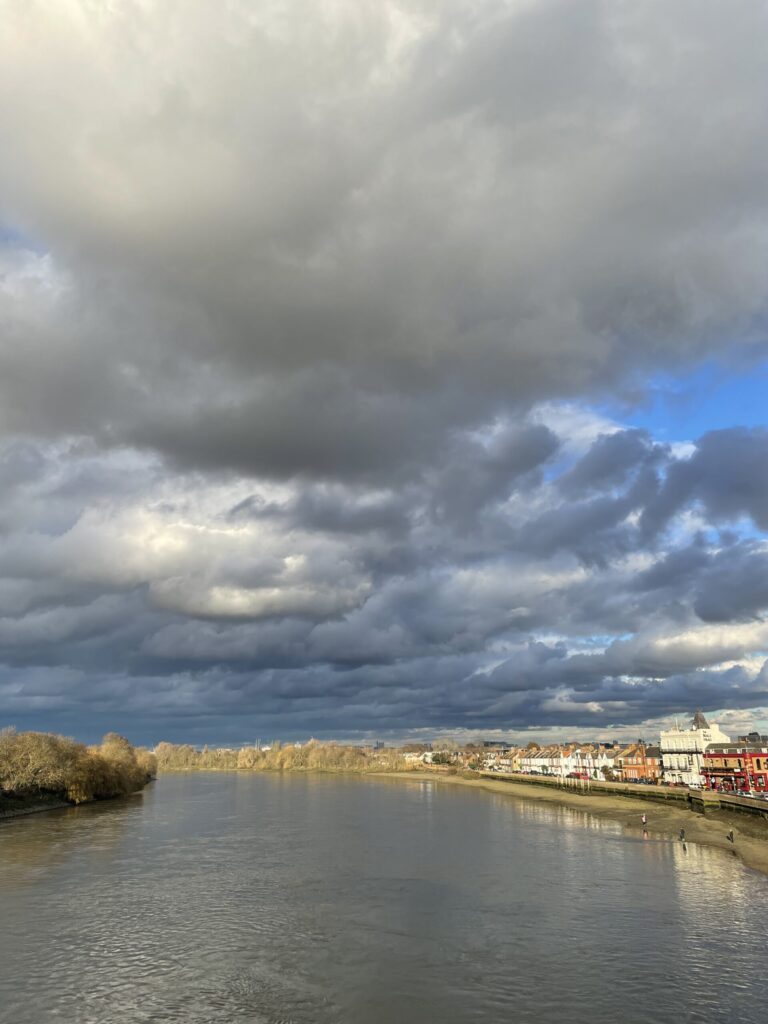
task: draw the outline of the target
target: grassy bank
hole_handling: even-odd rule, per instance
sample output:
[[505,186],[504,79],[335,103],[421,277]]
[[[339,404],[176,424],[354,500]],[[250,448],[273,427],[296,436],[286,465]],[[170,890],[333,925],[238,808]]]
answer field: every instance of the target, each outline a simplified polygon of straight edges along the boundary
[[[535,787],[520,783],[429,772],[382,773],[389,778],[405,780],[428,780],[441,785],[461,786],[503,794],[513,799],[552,803],[585,810],[597,817],[618,821],[630,833],[642,836],[641,815],[647,815],[649,836],[678,842],[679,830],[684,827],[687,842],[718,848],[740,858],[746,866],[768,875],[768,824],[761,818],[737,818],[723,812],[700,814],[690,810],[685,803],[665,803],[610,794],[583,794],[579,791]],[[736,842],[731,844],[726,837],[732,828]]]
[[125,738],[113,733],[107,734],[100,745],[88,747],[71,739],[53,734],[5,730],[0,735],[0,817],[11,817],[44,809],[82,803],[129,794],[143,788],[156,773],[156,763],[153,755],[144,750],[134,748]]

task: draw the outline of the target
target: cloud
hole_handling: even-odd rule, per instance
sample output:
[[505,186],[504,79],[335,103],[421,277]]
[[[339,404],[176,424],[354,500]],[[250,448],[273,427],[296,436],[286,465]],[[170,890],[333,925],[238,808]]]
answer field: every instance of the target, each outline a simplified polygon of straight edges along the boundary
[[277,732],[492,728],[643,721],[697,703],[711,708],[761,700],[766,527],[765,430],[733,427],[681,443],[626,426],[598,411],[608,396],[636,403],[657,374],[687,371],[705,358],[746,367],[763,357],[768,243],[765,12],[757,5],[603,3],[386,0],[305,3],[154,0],[138,5],[41,0],[10,4],[0,48],[0,111],[8,140],[0,176],[0,590],[0,716],[126,716],[157,740],[160,726],[203,735],[206,720],[234,736],[239,722],[259,719]]
[[[381,5],[376,10],[353,3],[261,7],[236,3],[221,11],[206,0],[93,11],[71,2],[16,6],[4,38],[4,119],[13,142],[0,176],[10,218],[49,250],[31,274],[29,253],[18,253],[15,280],[34,281],[35,302],[16,302],[2,354],[3,417],[7,430],[95,435],[102,444],[130,443],[161,451],[184,465],[270,475],[367,476],[413,471],[440,451],[446,430],[480,425],[498,412],[548,398],[596,394],[640,371],[754,343],[754,318],[765,311],[765,289],[754,268],[764,263],[765,150],[759,45],[764,14],[746,6],[735,16],[684,4],[664,15],[630,4],[509,4]],[[680,19],[690,43],[683,53],[668,44]],[[716,55],[731,47],[741,55],[726,77]]]
[[[629,453],[620,472],[607,471],[605,436],[599,435],[581,459],[542,473],[557,445],[544,427],[501,428],[486,438],[467,436],[447,447],[447,462],[401,492],[368,489],[364,485],[300,483],[281,488],[233,477],[169,474],[147,457],[93,450],[13,442],[5,453],[11,510],[0,545],[0,652],[11,674],[2,692],[7,715],[25,722],[26,716],[123,714],[147,734],[203,735],[207,721],[229,736],[243,715],[277,731],[352,732],[373,727],[399,734],[426,727],[459,729],[628,725],[683,709],[690,702],[722,708],[764,701],[760,654],[768,644],[762,541],[718,532],[648,548],[640,525],[644,510],[657,499],[658,486],[645,487],[648,460],[663,481],[681,465],[667,446],[636,445],[634,431],[612,434],[611,452]],[[563,501],[575,482],[592,497]],[[56,687],[56,669],[68,666]],[[463,490],[458,468],[467,465]]]
[[652,465],[654,461],[659,461],[659,448],[655,449],[646,433],[638,430],[616,431],[609,434],[600,435],[585,455],[566,473],[559,478],[560,489],[567,497],[574,498],[582,497],[591,493],[608,491],[625,484],[629,476],[641,465]]
[[657,499],[645,512],[645,521],[649,529],[661,529],[673,514],[694,500],[702,505],[706,515],[714,523],[731,523],[742,517],[749,517],[760,530],[768,530],[768,480],[764,471],[768,454],[768,430],[761,428],[732,428],[709,432],[701,438],[689,458],[678,462],[673,466]]

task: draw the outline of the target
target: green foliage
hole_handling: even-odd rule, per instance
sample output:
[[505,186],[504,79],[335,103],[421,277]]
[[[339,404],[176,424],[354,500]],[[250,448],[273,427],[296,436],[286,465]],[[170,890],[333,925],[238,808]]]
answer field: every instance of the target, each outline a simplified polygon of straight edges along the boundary
[[126,794],[141,789],[156,774],[157,764],[154,755],[145,750],[134,748],[125,738],[113,733],[107,734],[99,746],[88,747],[68,738],[48,733],[26,732],[18,733],[14,730],[4,730],[0,735],[0,792],[17,796],[55,795],[76,803]]
[[453,762],[453,758],[450,752],[444,751],[433,753],[431,761],[432,765],[451,765]]

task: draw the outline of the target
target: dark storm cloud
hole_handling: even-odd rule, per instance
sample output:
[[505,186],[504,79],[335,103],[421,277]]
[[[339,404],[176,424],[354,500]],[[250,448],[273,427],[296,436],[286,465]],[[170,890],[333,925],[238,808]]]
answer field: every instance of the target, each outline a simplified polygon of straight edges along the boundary
[[588,405],[616,391],[637,399],[652,373],[688,369],[703,358],[749,362],[764,350],[768,135],[763,5],[602,3],[385,0],[377,4],[187,0],[137,5],[11,0],[0,45],[0,109],[6,140],[0,177],[0,326],[0,714],[19,722],[119,718],[155,740],[166,729],[204,739],[208,722],[225,738],[257,719],[277,733],[635,723],[695,704],[708,708],[762,700],[768,502],[765,430],[714,431],[683,448],[589,414]]
[[525,488],[533,489],[541,482],[540,469],[558,449],[559,441],[553,432],[543,425],[530,425],[504,429],[485,443],[465,438],[452,445],[441,468],[430,473],[431,513],[437,522],[448,521],[455,529],[470,526],[485,507],[503,502],[514,490]]
[[[615,496],[562,506],[561,477],[531,476],[531,468],[554,449],[548,433],[520,428],[476,447],[479,464],[466,480],[485,480],[483,457],[500,470],[503,486],[478,489],[475,502],[462,495],[458,519],[443,513],[444,477],[437,472],[419,493],[374,493],[312,484],[303,489],[233,500],[245,482],[211,484],[200,499],[197,477],[154,477],[153,492],[131,491],[128,472],[117,503],[95,508],[89,487],[72,530],[35,534],[35,524],[58,519],[54,506],[73,502],[71,482],[99,476],[94,457],[78,450],[58,458],[54,484],[39,474],[20,475],[18,485],[31,531],[20,521],[0,549],[0,644],[9,675],[2,692],[8,716],[85,713],[89,707],[112,708],[147,731],[152,707],[170,735],[199,734],[205,720],[223,723],[244,713],[283,731],[450,729],[630,723],[677,710],[698,691],[704,706],[737,708],[740,700],[762,700],[762,685],[748,659],[768,642],[760,614],[768,605],[763,542],[731,538],[726,548],[699,532],[685,544],[651,556],[637,545],[638,528],[626,523],[621,551],[616,548],[616,517],[583,519],[595,501],[638,513],[643,506],[642,474],[629,465]],[[381,552],[389,553],[394,540],[408,552],[409,573],[382,570]],[[490,519],[508,526],[503,550],[483,531]],[[606,442],[599,436],[576,467],[600,463]],[[553,542],[551,517],[567,522],[570,508],[572,533]],[[554,643],[530,639],[556,625],[563,638]],[[602,553],[584,568],[585,537]],[[667,476],[681,463],[670,456],[655,468]],[[52,466],[42,448],[24,459]],[[725,623],[725,632],[713,635],[706,623]],[[512,437],[520,440],[519,458],[511,458]],[[540,548],[531,549],[538,523]],[[634,572],[637,558],[650,566]]]
[[[51,251],[44,259],[25,256],[6,303],[2,415],[6,428],[39,433],[87,433],[106,445],[127,442],[162,451],[184,465],[264,474],[385,477],[407,472],[439,455],[446,429],[482,426],[502,411],[552,397],[593,394],[636,371],[754,342],[752,324],[765,305],[764,283],[754,269],[764,263],[766,130],[764,96],[768,77],[759,47],[765,13],[754,4],[728,12],[685,2],[666,12],[629,3],[498,5],[472,3],[358,5],[230,5],[225,12],[206,0],[175,7],[104,9],[81,31],[80,5],[13,5],[2,68],[9,146],[0,175],[8,218]],[[679,31],[689,40],[684,52],[670,42]],[[722,53],[739,53],[725,74]]]
[[628,551],[630,544],[630,532],[621,527],[629,514],[637,505],[634,494],[630,493],[616,498],[601,497],[575,504],[561,505],[528,522],[522,531],[530,550],[545,556],[551,553],[564,550],[573,552],[586,564],[599,564],[609,558]]
[[678,594],[695,581],[702,571],[711,565],[712,557],[701,537],[697,537],[690,545],[672,550],[664,555],[649,568],[639,574],[634,581],[635,591],[650,593],[671,592]]
[[646,431],[626,430],[600,436],[585,455],[566,473],[561,476],[558,482],[561,491],[570,498],[579,498],[595,491],[605,491],[624,485],[630,475],[641,465],[646,465],[659,460],[658,454],[661,450],[658,446],[654,446]]
[[706,433],[699,441],[691,458],[678,463],[671,468],[656,501],[652,502],[644,514],[645,526],[652,531],[663,528],[672,516],[691,501],[700,502],[708,518],[715,523],[729,523],[742,516],[749,517],[760,530],[768,530],[768,430],[761,428],[733,428]]
[[768,607],[768,550],[763,546],[751,542],[729,548],[713,557],[708,568],[697,577],[694,601],[694,611],[704,622],[727,622],[736,619],[759,619]]

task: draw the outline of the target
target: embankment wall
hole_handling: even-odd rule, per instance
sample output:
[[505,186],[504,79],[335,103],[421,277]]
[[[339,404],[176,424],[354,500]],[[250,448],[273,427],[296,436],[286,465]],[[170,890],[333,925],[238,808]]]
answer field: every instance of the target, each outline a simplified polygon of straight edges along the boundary
[[476,773],[479,777],[518,784],[553,788],[586,795],[610,794],[653,801],[670,802],[688,806],[691,810],[705,814],[715,811],[756,816],[768,819],[768,802],[751,798],[707,791],[691,790],[684,787],[636,785],[627,783],[571,779],[480,771]]

